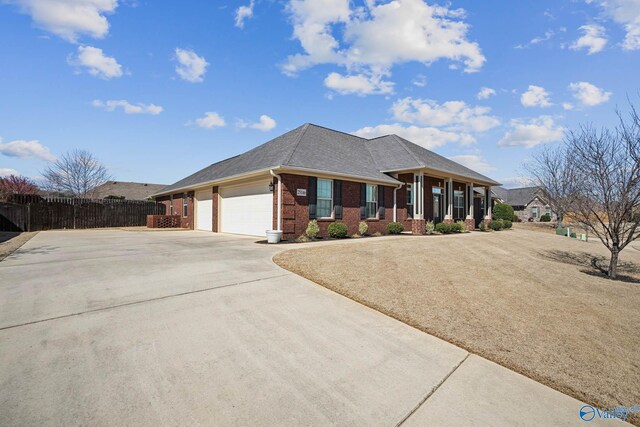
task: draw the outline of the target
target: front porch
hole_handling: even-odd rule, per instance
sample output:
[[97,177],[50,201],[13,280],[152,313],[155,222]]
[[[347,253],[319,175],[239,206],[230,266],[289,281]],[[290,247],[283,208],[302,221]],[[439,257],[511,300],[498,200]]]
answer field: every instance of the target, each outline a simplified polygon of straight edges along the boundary
[[405,184],[407,217],[413,234],[425,234],[425,226],[427,221],[450,223],[464,221],[469,231],[477,228],[481,222],[488,223],[492,218],[492,199],[491,186],[485,183],[476,183],[464,180],[459,177],[439,175],[435,172],[421,170],[410,173],[398,174],[397,178]]

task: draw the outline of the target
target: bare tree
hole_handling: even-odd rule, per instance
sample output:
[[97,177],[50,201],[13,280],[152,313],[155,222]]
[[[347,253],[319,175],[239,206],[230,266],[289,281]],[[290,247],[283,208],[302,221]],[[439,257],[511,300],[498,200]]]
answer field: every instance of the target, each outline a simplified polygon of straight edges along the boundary
[[84,150],[74,150],[65,154],[59,159],[53,163],[42,173],[47,189],[72,195],[76,197],[85,198],[90,198],[95,188],[109,180],[110,176],[105,166],[90,153]]
[[40,190],[34,182],[28,178],[14,175],[11,175],[7,177],[0,178],[0,197],[3,198],[16,194],[25,194],[32,195],[39,194]]
[[538,183],[546,193],[558,194],[565,213],[569,213],[573,220],[598,237],[611,253],[608,269],[601,267],[594,260],[594,265],[607,274],[609,278],[616,278],[619,253],[629,244],[640,237],[640,117],[633,106],[628,120],[618,111],[619,125],[613,129],[598,130],[590,126],[583,126],[577,131],[567,133],[564,144],[557,149],[538,156],[535,160],[532,170]]

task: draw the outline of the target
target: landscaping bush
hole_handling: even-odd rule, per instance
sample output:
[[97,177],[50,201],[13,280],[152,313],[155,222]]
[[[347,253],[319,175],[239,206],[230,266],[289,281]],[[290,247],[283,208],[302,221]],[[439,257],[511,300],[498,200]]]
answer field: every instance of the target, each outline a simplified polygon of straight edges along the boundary
[[317,238],[318,235],[320,230],[318,224],[316,219],[309,221],[309,222],[305,231],[305,234],[308,238],[313,239]]
[[493,218],[496,220],[512,220],[514,215],[514,209],[509,205],[501,203],[497,203],[493,209]]
[[495,231],[499,231],[503,229],[504,228],[504,224],[503,220],[499,219],[497,220],[493,220],[489,222],[489,228]]
[[396,222],[391,222],[387,224],[387,230],[389,234],[399,234],[404,231],[404,227],[402,223]]
[[361,221],[359,224],[358,229],[359,234],[362,236],[366,235],[368,231],[368,225],[365,221]]
[[487,231],[486,227],[485,222],[483,219],[481,222],[480,220],[479,227],[480,231]]
[[512,221],[507,220],[503,220],[504,229],[508,229],[512,228]]
[[460,220],[456,222],[455,225],[457,228],[456,232],[463,233],[467,231],[466,223],[464,221]]
[[550,214],[546,213],[540,217],[540,221],[543,222],[549,222],[551,221],[551,217]]
[[435,226],[433,222],[434,221],[427,221],[425,227],[427,236],[428,235],[434,234],[433,233],[435,229]]
[[510,221],[515,222],[522,222],[521,218],[514,214],[512,220]]
[[435,225],[435,231],[436,231],[442,234],[448,234],[452,233],[452,224],[444,223],[439,223]]
[[329,223],[328,230],[329,236],[338,239],[347,237],[348,231],[347,227],[344,223],[334,222],[330,224]]

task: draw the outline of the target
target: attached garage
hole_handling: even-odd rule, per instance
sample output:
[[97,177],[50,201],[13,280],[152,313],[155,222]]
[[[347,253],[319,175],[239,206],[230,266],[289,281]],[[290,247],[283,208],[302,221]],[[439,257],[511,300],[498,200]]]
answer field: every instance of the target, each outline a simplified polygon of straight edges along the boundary
[[212,192],[212,188],[208,188],[208,189],[195,192],[196,204],[196,214],[195,227],[197,230],[208,231],[213,231],[213,213]]
[[265,236],[265,231],[273,228],[273,194],[269,189],[270,180],[265,180],[248,184],[222,187],[220,189],[220,232],[258,236]]

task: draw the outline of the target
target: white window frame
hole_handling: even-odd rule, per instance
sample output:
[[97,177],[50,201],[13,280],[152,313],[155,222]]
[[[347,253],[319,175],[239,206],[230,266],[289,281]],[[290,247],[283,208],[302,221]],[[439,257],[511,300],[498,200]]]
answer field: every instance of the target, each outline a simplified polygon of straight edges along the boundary
[[185,191],[183,194],[182,201],[183,199],[182,208],[182,216],[186,218],[188,215],[188,195]]
[[[318,214],[317,217],[319,219],[333,219],[334,215],[334,207],[333,198],[334,182],[330,179],[326,179],[318,178],[316,184],[316,213],[318,213],[318,208],[319,204],[318,201],[323,200],[328,200],[330,203],[330,216],[322,216]],[[319,189],[321,181],[330,182],[330,198],[320,197]]]
[[413,215],[413,210],[414,202],[413,204],[414,191],[414,187],[413,183],[406,183],[407,189],[407,217],[412,219]]
[[[453,199],[453,213],[454,219],[463,219],[464,217],[465,204],[464,199],[465,199],[464,195],[464,191],[460,190],[454,190]],[[459,207],[456,206],[456,199],[457,199],[460,198],[461,200],[461,206]],[[462,214],[461,215],[457,215],[457,210],[460,210]],[[460,193],[457,197],[456,193]]]
[[170,195],[170,202],[169,211],[169,215],[173,215],[174,213],[174,204],[173,195]]
[[536,206],[535,206],[531,208],[531,217],[535,219],[537,219],[539,216],[539,208]]
[[[378,219],[379,209],[378,202],[378,186],[375,184],[366,184],[365,205],[365,213],[366,219],[372,220],[373,219]],[[375,207],[374,212],[374,216],[370,216],[368,210],[369,212],[369,206],[371,203]],[[369,200],[369,194],[373,195],[372,196],[373,200]],[[373,188],[373,191],[369,192],[369,187]]]

